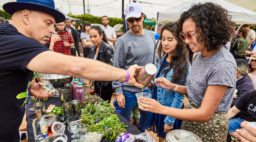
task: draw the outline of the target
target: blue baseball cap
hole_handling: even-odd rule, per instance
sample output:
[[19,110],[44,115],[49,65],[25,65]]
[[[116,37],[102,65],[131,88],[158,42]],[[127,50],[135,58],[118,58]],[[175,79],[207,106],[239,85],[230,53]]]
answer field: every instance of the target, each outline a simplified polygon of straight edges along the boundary
[[55,5],[54,0],[17,0],[17,2],[10,2],[6,3],[3,5],[3,9],[8,13],[12,15],[14,13],[17,11],[26,9],[31,10],[33,10],[43,12],[53,16],[55,19],[56,23],[62,22],[65,21],[65,15],[59,11],[55,9]]

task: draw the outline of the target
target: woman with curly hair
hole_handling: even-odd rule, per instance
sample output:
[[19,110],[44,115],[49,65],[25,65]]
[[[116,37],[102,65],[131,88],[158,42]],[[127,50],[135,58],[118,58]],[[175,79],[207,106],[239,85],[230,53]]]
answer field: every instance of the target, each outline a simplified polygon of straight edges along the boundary
[[182,39],[188,45],[192,52],[196,54],[193,60],[191,69],[187,79],[187,83],[186,86],[173,83],[164,78],[157,78],[155,81],[157,85],[167,89],[169,89],[187,96],[189,101],[184,109],[180,109],[164,106],[155,100],[147,98],[142,98],[139,100],[143,110],[166,115],[183,120],[182,127],[184,129],[192,132],[196,134],[205,142],[225,142],[227,137],[228,127],[228,117],[227,112],[231,105],[236,79],[236,63],[234,58],[228,50],[222,47],[230,39],[232,31],[232,23],[228,17],[227,11],[220,6],[212,3],[207,3],[203,4],[196,4],[182,14],[178,22],[177,32]]

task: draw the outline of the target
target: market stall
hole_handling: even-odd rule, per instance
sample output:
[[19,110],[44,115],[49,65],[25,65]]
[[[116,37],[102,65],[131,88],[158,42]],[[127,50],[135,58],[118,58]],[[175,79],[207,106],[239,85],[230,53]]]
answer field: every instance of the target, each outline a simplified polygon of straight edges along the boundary
[[[31,101],[27,106],[26,110],[27,116],[27,124],[28,138],[29,142],[33,142],[34,140],[33,130],[32,125],[32,121],[35,117],[35,115],[34,111],[30,111],[30,110],[33,106],[33,104]],[[135,134],[139,134],[142,132],[139,130],[123,117],[119,114],[117,114],[119,117],[120,121],[124,123],[127,127],[126,129],[128,133]],[[57,106],[61,106],[62,104],[61,100],[59,98],[53,97],[51,99],[50,97],[46,103],[45,102],[45,107],[47,107],[51,104],[55,104]],[[66,128],[65,133],[68,137],[68,141],[72,140],[71,139],[71,133],[68,132]],[[106,142],[111,140],[106,140],[103,138],[101,142]]]
[[[89,90],[85,85],[81,86],[82,83],[77,79],[72,81],[72,78],[67,76],[49,75],[45,75],[41,78],[44,78],[42,82],[46,85],[45,91],[51,91],[56,90],[55,94],[47,100],[36,100],[30,99],[26,106],[26,111],[28,139],[30,142],[37,141],[44,142],[59,136],[60,140],[64,141],[81,140],[83,135],[88,140],[89,134],[93,134],[95,140],[95,134],[99,136],[102,142],[105,141],[113,141],[122,133],[138,134],[142,133],[139,130],[123,117],[115,112],[108,102],[105,102],[100,98],[96,95],[92,95],[87,92],[83,92]],[[75,84],[78,88],[73,88]]]

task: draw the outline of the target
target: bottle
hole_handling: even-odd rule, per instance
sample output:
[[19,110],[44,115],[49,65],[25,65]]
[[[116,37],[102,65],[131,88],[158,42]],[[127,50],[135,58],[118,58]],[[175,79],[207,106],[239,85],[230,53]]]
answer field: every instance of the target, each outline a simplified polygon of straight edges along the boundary
[[78,82],[79,84],[79,79],[77,78],[75,78],[73,83],[72,90],[72,96],[73,100],[79,99],[80,98],[76,98],[75,94],[77,87]]
[[85,96],[83,87],[82,83],[78,83],[75,95],[78,99],[79,101],[80,99],[80,103],[84,102],[85,101],[85,97],[84,94]]

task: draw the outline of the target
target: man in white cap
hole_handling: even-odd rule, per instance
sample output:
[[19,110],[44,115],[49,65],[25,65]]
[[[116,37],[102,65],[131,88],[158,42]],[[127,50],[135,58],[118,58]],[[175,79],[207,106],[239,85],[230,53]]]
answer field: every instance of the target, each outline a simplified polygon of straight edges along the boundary
[[[7,12],[12,15],[10,24],[4,23],[0,24],[0,48],[1,46],[0,55],[0,105],[0,142],[19,142],[19,134],[18,130],[24,114],[24,108],[20,106],[22,105],[24,99],[20,100],[16,98],[17,94],[27,91],[28,83],[32,78],[33,72],[60,74],[90,79],[91,80],[107,80],[105,81],[116,80],[125,81],[134,85],[142,86],[136,82],[134,78],[135,71],[139,69],[139,67],[133,66],[127,70],[119,69],[103,63],[88,59],[70,56],[50,51],[50,50],[43,46],[49,39],[54,32],[55,34],[54,24],[65,20],[65,16],[60,12],[55,9],[54,0],[17,0],[17,2],[9,2],[3,5],[3,9]],[[50,95],[49,93],[45,95],[40,92],[41,86],[37,84],[31,84],[29,90],[30,94],[42,98],[46,98]]]
[[[144,66],[149,63],[155,63],[154,58],[155,42],[153,32],[143,29],[143,22],[145,18],[142,8],[139,3],[131,3],[126,7],[125,14],[125,19],[128,23],[130,30],[117,40],[115,49],[113,65],[119,68],[126,69],[131,65],[136,64],[140,66]],[[116,94],[116,101],[113,102],[116,107],[116,111],[120,113],[129,121],[131,113],[137,104],[137,100],[135,94],[141,92],[141,88],[136,87],[119,81],[114,81],[112,84]],[[146,112],[140,111],[141,115],[139,122],[138,127],[141,131],[145,130],[147,123],[145,119],[149,114]],[[145,92],[150,92],[149,88],[144,88]]]

